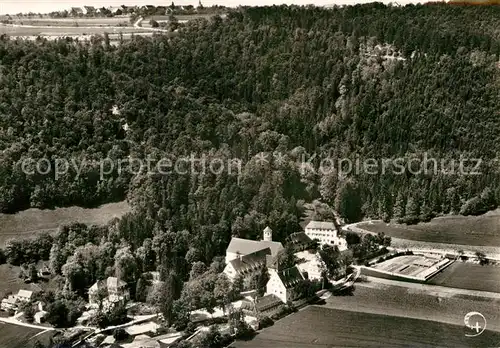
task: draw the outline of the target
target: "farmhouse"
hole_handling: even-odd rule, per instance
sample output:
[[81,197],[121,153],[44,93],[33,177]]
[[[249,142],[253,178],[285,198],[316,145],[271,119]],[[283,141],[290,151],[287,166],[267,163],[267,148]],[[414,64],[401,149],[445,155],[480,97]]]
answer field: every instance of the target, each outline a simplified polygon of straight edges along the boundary
[[274,295],[280,299],[284,303],[294,300],[300,295],[296,290],[296,287],[305,279],[299,269],[295,266],[285,269],[281,269],[278,262],[268,262],[269,280],[266,286],[266,293]]
[[17,293],[16,297],[19,301],[26,302],[30,301],[32,297],[33,293],[32,291],[24,290],[19,290],[18,295]]
[[0,308],[1,309],[5,311],[9,311],[8,310],[17,308],[16,301],[17,303],[17,301],[14,296],[11,295],[6,298],[2,299],[1,303]]
[[88,15],[94,15],[96,12],[96,10],[94,6],[83,6],[83,14]]
[[[89,302],[91,306],[98,306],[101,300],[106,300],[111,303],[121,302],[121,301],[125,302],[129,300],[130,296],[129,292],[127,288],[127,284],[115,277],[109,277],[105,280],[102,280],[97,282],[89,288]],[[106,295],[104,299],[101,298],[103,292]]]
[[10,295],[2,300],[0,305],[0,309],[7,311],[8,310],[17,308],[17,303],[20,302],[27,302],[31,300],[32,296],[32,291],[24,290],[19,290],[18,294],[14,295]]
[[318,240],[321,244],[325,244],[337,246],[340,251],[343,251],[347,249],[347,243],[345,239],[338,236],[337,232],[337,228],[335,223],[331,222],[317,221],[310,221],[305,228],[305,234],[310,238],[314,240]]
[[112,6],[108,7],[109,12],[115,15],[122,15],[124,13],[124,9],[120,6]]
[[83,15],[84,14],[84,10],[82,8],[78,7],[71,7],[69,11],[68,11],[70,15],[75,16]]

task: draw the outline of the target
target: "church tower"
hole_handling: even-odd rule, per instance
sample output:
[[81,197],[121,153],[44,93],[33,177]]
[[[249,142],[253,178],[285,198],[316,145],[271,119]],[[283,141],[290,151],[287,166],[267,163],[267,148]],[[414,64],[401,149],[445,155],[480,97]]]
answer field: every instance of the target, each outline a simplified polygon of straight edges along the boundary
[[266,241],[272,241],[272,230],[271,230],[268,225],[264,230],[263,233],[263,240]]

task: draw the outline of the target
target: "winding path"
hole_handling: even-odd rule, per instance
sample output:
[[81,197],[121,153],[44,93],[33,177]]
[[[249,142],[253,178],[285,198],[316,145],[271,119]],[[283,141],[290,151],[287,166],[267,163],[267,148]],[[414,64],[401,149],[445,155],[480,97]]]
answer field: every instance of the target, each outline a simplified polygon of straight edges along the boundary
[[[429,242],[391,237],[391,247],[397,249],[406,250],[408,249],[421,252],[448,254],[458,255],[459,250],[463,251],[463,255],[467,256],[474,259],[476,251],[480,251],[484,253],[486,257],[493,260],[500,261],[500,248],[496,247],[480,246],[445,243]],[[369,234],[376,235],[377,233],[360,228],[358,224],[368,224],[376,222],[381,222],[381,220],[369,220],[345,225],[341,228],[345,232],[354,232],[360,234]]]
[[139,17],[137,21],[133,24],[134,28],[142,30],[151,31],[161,32],[168,33],[169,31],[164,29],[154,28],[143,28],[141,25],[141,24],[144,19],[143,17]]

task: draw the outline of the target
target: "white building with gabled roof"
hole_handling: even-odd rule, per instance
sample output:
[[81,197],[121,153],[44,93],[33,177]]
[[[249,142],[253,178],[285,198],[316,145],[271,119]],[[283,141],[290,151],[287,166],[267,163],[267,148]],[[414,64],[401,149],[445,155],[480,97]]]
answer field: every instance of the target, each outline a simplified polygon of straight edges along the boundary
[[305,228],[305,234],[313,240],[317,240],[321,244],[325,244],[335,246],[337,246],[340,251],[343,251],[347,249],[347,244],[346,240],[338,235],[337,231],[337,227],[334,222],[318,221],[310,221]]
[[[108,277],[107,279],[98,281],[93,285],[89,289],[89,302],[91,306],[98,306],[100,301],[105,301],[109,303],[124,302],[128,301],[130,298],[129,289],[128,291],[127,283],[115,277]],[[102,291],[106,294],[105,298],[100,299],[100,291]]]
[[267,257],[275,257],[279,251],[283,249],[283,245],[279,242],[272,241],[272,230],[267,226],[263,232],[263,240],[257,241],[233,237],[230,242],[226,250],[226,256],[225,260],[226,264],[224,272],[231,281],[240,276],[243,280],[245,288],[250,285],[250,279],[261,271],[266,265]]
[[250,254],[243,255],[235,259],[229,261],[226,265],[223,272],[225,273],[230,281],[234,281],[238,277],[242,277],[245,288],[246,286],[247,288],[252,277],[260,272],[266,265],[266,257],[271,255],[271,251],[269,247]]
[[272,267],[268,265],[269,280],[266,286],[266,294],[274,295],[280,299],[283,303],[297,299],[300,295],[296,290],[297,286],[305,280],[302,274],[299,269],[295,266],[285,269],[281,269],[278,267]]
[[230,242],[226,250],[226,259],[225,257],[226,265],[230,261],[243,256],[251,254],[264,249],[269,248],[272,256],[275,256],[283,247],[282,243],[273,241],[272,238],[272,230],[268,226],[263,232],[263,240],[259,241],[252,240],[233,237]]
[[17,309],[17,304],[23,302],[28,302],[32,299],[33,293],[32,291],[24,290],[19,290],[19,292],[15,295],[10,295],[6,298],[2,299],[0,306],[0,310],[1,309],[6,311],[11,309],[13,310]]

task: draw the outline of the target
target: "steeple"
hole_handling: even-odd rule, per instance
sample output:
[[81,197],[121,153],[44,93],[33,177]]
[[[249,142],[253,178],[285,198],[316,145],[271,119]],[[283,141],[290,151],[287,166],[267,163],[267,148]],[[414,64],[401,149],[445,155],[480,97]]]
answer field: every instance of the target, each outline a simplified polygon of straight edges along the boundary
[[272,231],[268,225],[264,230],[263,233],[263,240],[266,241],[272,241]]

